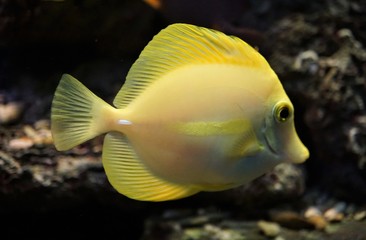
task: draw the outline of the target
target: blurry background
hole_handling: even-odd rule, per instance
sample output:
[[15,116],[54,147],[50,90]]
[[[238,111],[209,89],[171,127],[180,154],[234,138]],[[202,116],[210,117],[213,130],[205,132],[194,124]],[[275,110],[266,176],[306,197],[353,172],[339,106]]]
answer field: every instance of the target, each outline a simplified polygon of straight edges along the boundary
[[[366,2],[361,0],[323,0],[317,1],[291,0],[150,0],[146,2],[135,0],[1,0],[0,5],[0,216],[2,220],[0,239],[37,237],[50,239],[87,238],[103,233],[104,238],[133,239],[266,239],[270,237],[281,239],[366,239],[366,49]],[[295,106],[297,131],[311,152],[311,158],[301,166],[282,164],[266,175],[240,188],[216,193],[202,193],[189,198],[171,202],[151,203],[133,201],[115,192],[108,183],[100,161],[102,136],[67,152],[57,152],[53,146],[49,128],[50,106],[55,89],[62,74],[69,72],[110,104],[122,85],[129,68],[152,37],[163,28],[173,22],[185,22],[216,29],[241,38],[257,48],[267,59],[278,75]]]

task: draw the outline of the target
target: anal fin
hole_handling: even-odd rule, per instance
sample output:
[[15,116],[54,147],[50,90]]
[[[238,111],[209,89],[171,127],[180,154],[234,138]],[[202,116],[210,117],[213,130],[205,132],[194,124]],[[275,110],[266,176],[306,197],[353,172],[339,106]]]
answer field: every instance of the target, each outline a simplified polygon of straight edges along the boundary
[[171,183],[160,178],[151,173],[150,171],[139,158],[133,149],[126,136],[116,132],[111,132],[106,135],[103,148],[103,163],[108,179],[113,187],[120,193],[130,198],[145,201],[164,201],[178,199],[192,195],[198,192],[199,190],[193,187]]

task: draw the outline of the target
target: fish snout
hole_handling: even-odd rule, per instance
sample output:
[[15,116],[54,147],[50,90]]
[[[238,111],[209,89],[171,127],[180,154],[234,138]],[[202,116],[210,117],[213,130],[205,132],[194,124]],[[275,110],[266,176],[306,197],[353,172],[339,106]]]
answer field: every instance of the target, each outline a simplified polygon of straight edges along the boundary
[[285,154],[285,161],[288,162],[298,164],[305,162],[309,157],[310,155],[309,151],[306,146],[302,143],[300,139],[297,136],[297,141],[296,141],[292,144],[289,145]]
[[296,153],[293,154],[289,160],[290,160],[290,162],[297,164],[303,163],[304,162],[308,159],[310,154],[309,155],[309,151],[304,145],[301,150]]

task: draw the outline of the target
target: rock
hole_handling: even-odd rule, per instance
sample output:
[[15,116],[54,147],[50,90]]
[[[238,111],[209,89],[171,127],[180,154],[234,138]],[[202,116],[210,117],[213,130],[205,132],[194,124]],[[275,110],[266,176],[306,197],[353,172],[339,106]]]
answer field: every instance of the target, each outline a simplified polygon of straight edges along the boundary
[[311,216],[307,218],[307,221],[313,225],[314,225],[315,229],[322,230],[323,230],[327,227],[328,223],[325,218],[321,215],[313,215],[315,216]]
[[318,63],[319,57],[317,53],[315,51],[311,50],[307,50],[298,54],[298,55],[295,59],[293,66],[294,69],[298,71],[303,71],[307,72],[312,75],[313,75],[317,72],[319,68]]
[[16,150],[26,149],[30,148],[34,145],[34,141],[31,138],[27,137],[20,137],[22,138],[11,139],[9,142],[8,146],[9,150],[15,151]]
[[23,132],[24,136],[18,138],[12,139],[9,141],[8,146],[9,150],[13,150],[28,149],[34,146],[40,147],[42,146],[49,145],[53,144],[53,141],[50,129],[49,128],[49,121],[47,120],[42,120],[38,121],[34,124],[35,128],[30,125],[25,125],[23,128]]
[[320,210],[316,207],[312,206],[313,207],[310,207],[305,211],[304,216],[307,220],[307,221],[315,226],[315,229],[322,230],[327,226],[327,222],[325,218],[323,216]]
[[346,221],[340,224],[333,224],[329,225],[326,229],[326,232],[328,236],[329,237],[325,239],[332,240],[348,239],[357,240],[361,240],[366,239],[366,223],[364,222],[351,221],[349,222]]
[[[8,185],[10,181],[10,180],[18,178],[22,172],[22,169],[20,164],[15,159],[4,152],[0,150],[0,177],[2,180],[0,183],[1,188],[3,184]],[[0,187],[0,191],[1,193],[1,189]]]
[[[345,18],[352,16],[352,9],[333,5],[331,1],[327,1],[327,6],[321,14],[294,16],[293,23],[288,17],[282,20],[272,28],[271,45],[276,42],[276,46],[268,60],[281,80],[290,98],[295,100],[295,109],[301,109],[297,118],[302,128],[297,128],[299,135],[305,136],[305,145],[310,145],[311,158],[305,163],[309,174],[308,179],[322,185],[337,198],[354,201],[363,202],[366,197],[366,170],[365,166],[366,142],[366,125],[363,123],[366,109],[366,92],[365,88],[366,74],[363,70],[366,57],[365,38],[359,35],[364,31],[356,24],[351,24],[344,28],[330,27],[323,25],[325,17],[329,23],[338,17],[330,13],[331,9],[339,9]],[[322,177],[324,172],[327,172],[327,177]],[[306,49],[300,51],[292,49]]]
[[344,212],[346,208],[346,204],[343,202],[339,202],[333,207],[329,209],[324,212],[324,217],[327,221],[332,222],[338,222],[343,220],[344,218]]
[[53,144],[52,134],[51,133],[50,126],[50,122],[49,120],[41,119],[34,123],[34,127],[29,126],[29,125],[24,127],[24,131],[27,136],[33,139],[35,145],[39,146],[43,146]]
[[297,212],[284,210],[283,211],[275,210],[270,212],[270,217],[271,221],[275,222],[286,228],[299,230],[300,229],[313,229],[314,225],[298,213]]
[[308,207],[304,213],[304,216],[307,218],[314,216],[322,215],[321,210],[320,212],[319,208],[313,206],[309,206],[311,207]]
[[100,160],[98,159],[90,158],[84,157],[86,158],[79,158],[76,162],[74,158],[67,157],[59,157],[57,160],[57,167],[55,170],[57,174],[63,178],[71,179],[73,178],[77,178],[78,176],[84,172],[89,169],[102,169],[102,164]]
[[20,117],[23,111],[23,106],[21,103],[17,102],[10,102],[6,104],[4,104],[0,103],[0,124],[8,124],[16,121],[19,120]]
[[[210,224],[206,224],[203,229],[207,234],[209,237],[209,239],[228,240],[239,240],[243,239],[244,240],[244,235],[243,237],[240,233],[230,229],[223,229],[219,227]],[[200,238],[199,238],[197,239],[202,239]]]
[[357,221],[361,221],[365,219],[366,219],[366,210],[364,210],[359,212],[358,212],[354,214],[353,219]]
[[281,231],[281,228],[279,224],[273,222],[269,222],[261,220],[262,221],[258,221],[257,226],[258,224],[259,229],[263,232],[265,236],[273,238],[279,235]]

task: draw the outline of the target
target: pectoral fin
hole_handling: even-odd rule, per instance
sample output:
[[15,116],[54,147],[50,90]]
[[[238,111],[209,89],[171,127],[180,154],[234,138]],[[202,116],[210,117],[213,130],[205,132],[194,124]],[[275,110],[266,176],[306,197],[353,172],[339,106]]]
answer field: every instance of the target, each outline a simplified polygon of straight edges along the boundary
[[245,133],[236,139],[233,145],[230,155],[235,158],[238,157],[251,156],[257,153],[262,150],[263,150],[263,146],[258,140],[253,129],[254,128],[249,128]]

